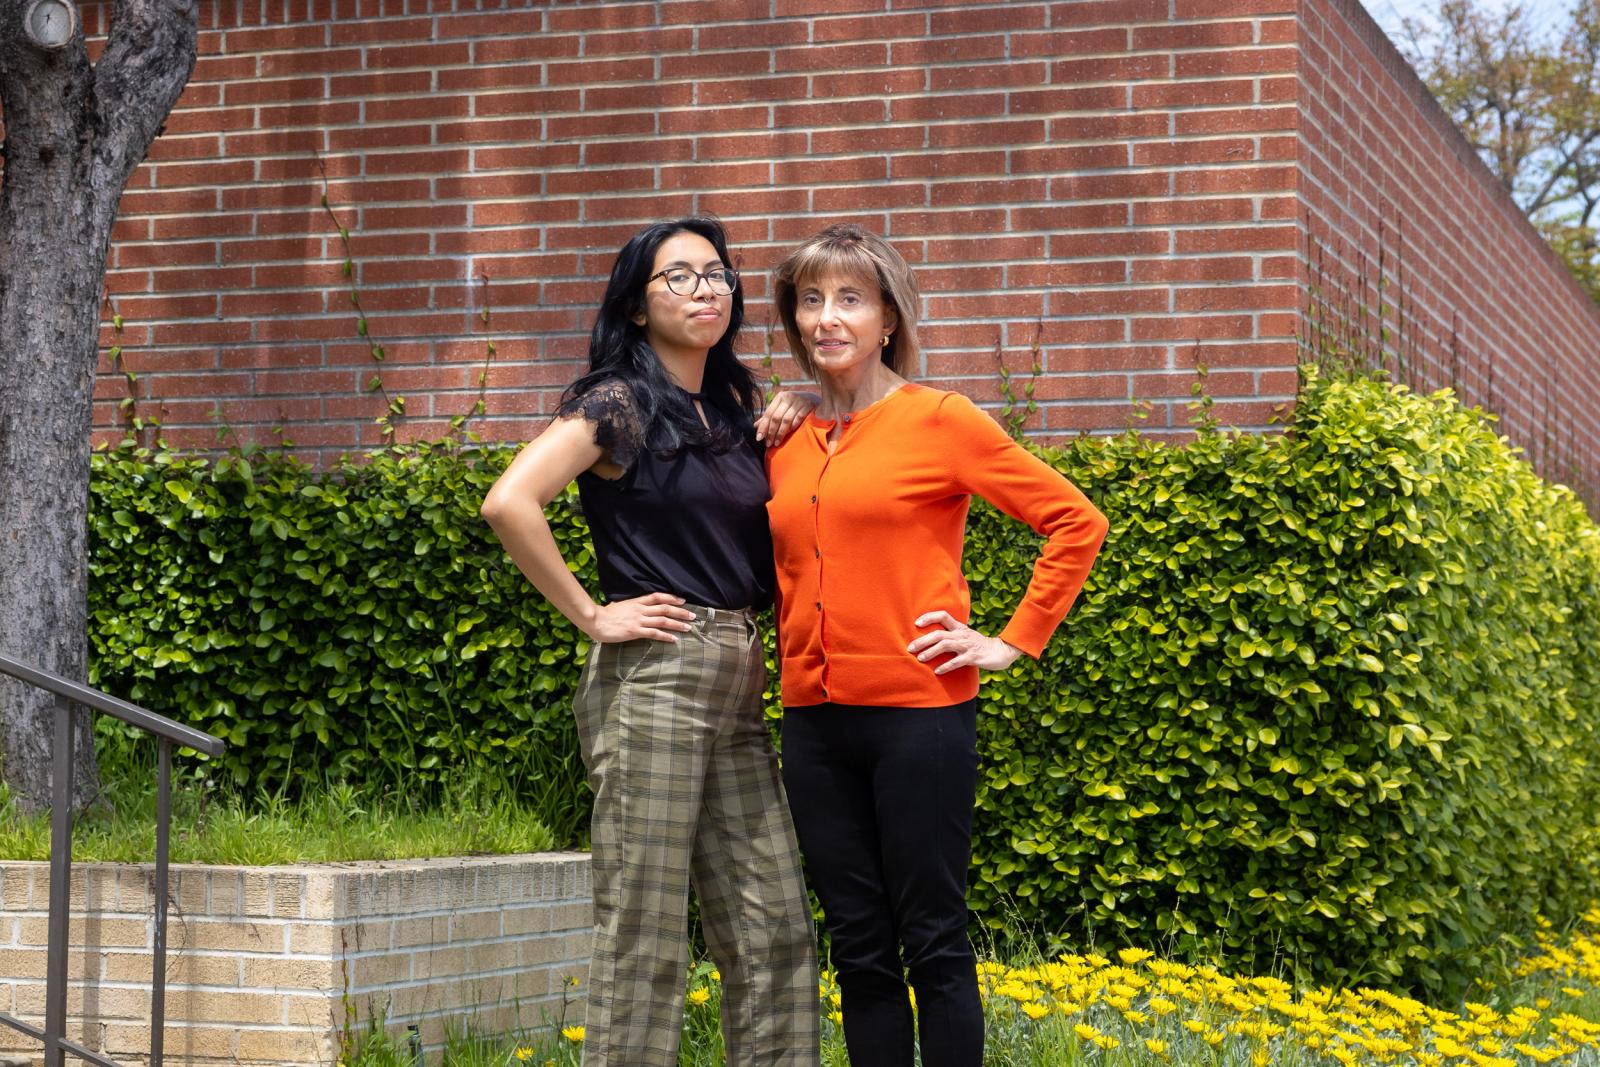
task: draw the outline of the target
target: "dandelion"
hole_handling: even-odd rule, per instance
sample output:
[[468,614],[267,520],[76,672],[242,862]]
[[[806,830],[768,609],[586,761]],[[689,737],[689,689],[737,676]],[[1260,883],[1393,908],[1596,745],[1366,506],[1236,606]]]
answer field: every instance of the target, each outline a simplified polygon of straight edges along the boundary
[[515,1049],[514,1054],[515,1058],[519,1061],[525,1062],[531,1059],[535,1054],[535,1050],[527,1046],[520,1046]]
[[705,1005],[709,1000],[711,995],[709,990],[703,987],[691,990],[687,995],[687,1000],[692,1004],[698,1006]]
[[562,1037],[575,1044],[584,1042],[586,1029],[583,1025],[577,1025],[562,1028],[561,1033]]

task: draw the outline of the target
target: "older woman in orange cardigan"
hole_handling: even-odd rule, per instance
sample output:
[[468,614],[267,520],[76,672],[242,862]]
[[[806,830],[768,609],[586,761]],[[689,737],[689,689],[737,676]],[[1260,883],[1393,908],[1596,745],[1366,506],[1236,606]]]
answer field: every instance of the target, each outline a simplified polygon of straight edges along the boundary
[[[983,1057],[983,1025],[965,895],[977,770],[976,701],[980,669],[1004,670],[1023,654],[1038,656],[1082,587],[1107,530],[1106,518],[1069,481],[1012,440],[966,397],[906,381],[917,358],[917,293],[911,270],[889,244],[853,225],[827,229],[792,253],[778,270],[774,294],[793,355],[820,384],[823,402],[800,429],[766,456],[774,495],[768,506],[777,566],[782,677],[784,778],[810,881],[823,906],[842,993],[846,1043],[855,1067],[910,1067],[918,1029],[923,1067],[979,1067]],[[961,568],[965,520],[973,493],[1047,537],[1026,593],[1004,630],[989,637],[967,626],[971,602]],[[904,982],[907,972],[916,995],[916,1021]]]

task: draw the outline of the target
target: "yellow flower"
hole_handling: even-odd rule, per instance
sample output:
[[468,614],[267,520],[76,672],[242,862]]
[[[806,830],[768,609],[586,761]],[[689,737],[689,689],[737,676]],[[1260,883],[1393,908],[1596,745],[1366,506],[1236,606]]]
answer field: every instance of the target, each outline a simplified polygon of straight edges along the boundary
[[526,1046],[520,1046],[516,1048],[514,1055],[518,1061],[526,1061],[532,1058],[535,1053],[533,1048]]
[[1118,951],[1118,956],[1123,964],[1131,966],[1150,958],[1155,954],[1149,950],[1138,948],[1126,948]]
[[1035,1002],[1022,1005],[1021,1010],[1031,1019],[1036,1021],[1050,1014],[1052,1010],[1048,1007]]
[[1146,1038],[1144,1043],[1148,1051],[1159,1056],[1165,1055],[1168,1047],[1166,1042],[1152,1038]]
[[710,991],[705,988],[697,988],[692,990],[687,994],[687,998],[690,1003],[698,1006],[706,1004],[710,998]]
[[710,973],[711,981],[720,983],[723,978],[719,969],[713,969]]
[[586,1030],[583,1025],[564,1027],[561,1031],[562,1036],[567,1040],[574,1043],[580,1043],[584,1041]]

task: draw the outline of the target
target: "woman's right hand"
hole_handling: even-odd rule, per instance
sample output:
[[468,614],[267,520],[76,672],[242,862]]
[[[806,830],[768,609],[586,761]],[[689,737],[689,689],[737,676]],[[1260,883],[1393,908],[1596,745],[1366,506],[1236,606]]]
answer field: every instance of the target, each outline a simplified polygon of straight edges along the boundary
[[645,638],[667,642],[677,642],[676,632],[690,631],[695,614],[680,606],[685,602],[682,598],[659,592],[635,598],[596,606],[583,631],[597,643],[616,643]]

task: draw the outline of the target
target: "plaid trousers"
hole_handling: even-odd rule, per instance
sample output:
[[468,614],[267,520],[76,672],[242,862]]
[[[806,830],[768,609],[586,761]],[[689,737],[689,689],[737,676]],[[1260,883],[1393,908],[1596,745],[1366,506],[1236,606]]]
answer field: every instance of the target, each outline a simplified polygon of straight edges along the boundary
[[816,1067],[820,1059],[816,946],[796,839],[761,703],[766,668],[752,613],[686,605],[697,618],[675,644],[647,639],[592,646],[573,704],[581,750],[595,799],[592,823],[592,870],[595,924],[586,1013],[584,1067],[674,1067],[677,1063],[687,967],[687,902],[691,881],[698,896],[706,944],[722,975],[721,1018],[729,1066]]

